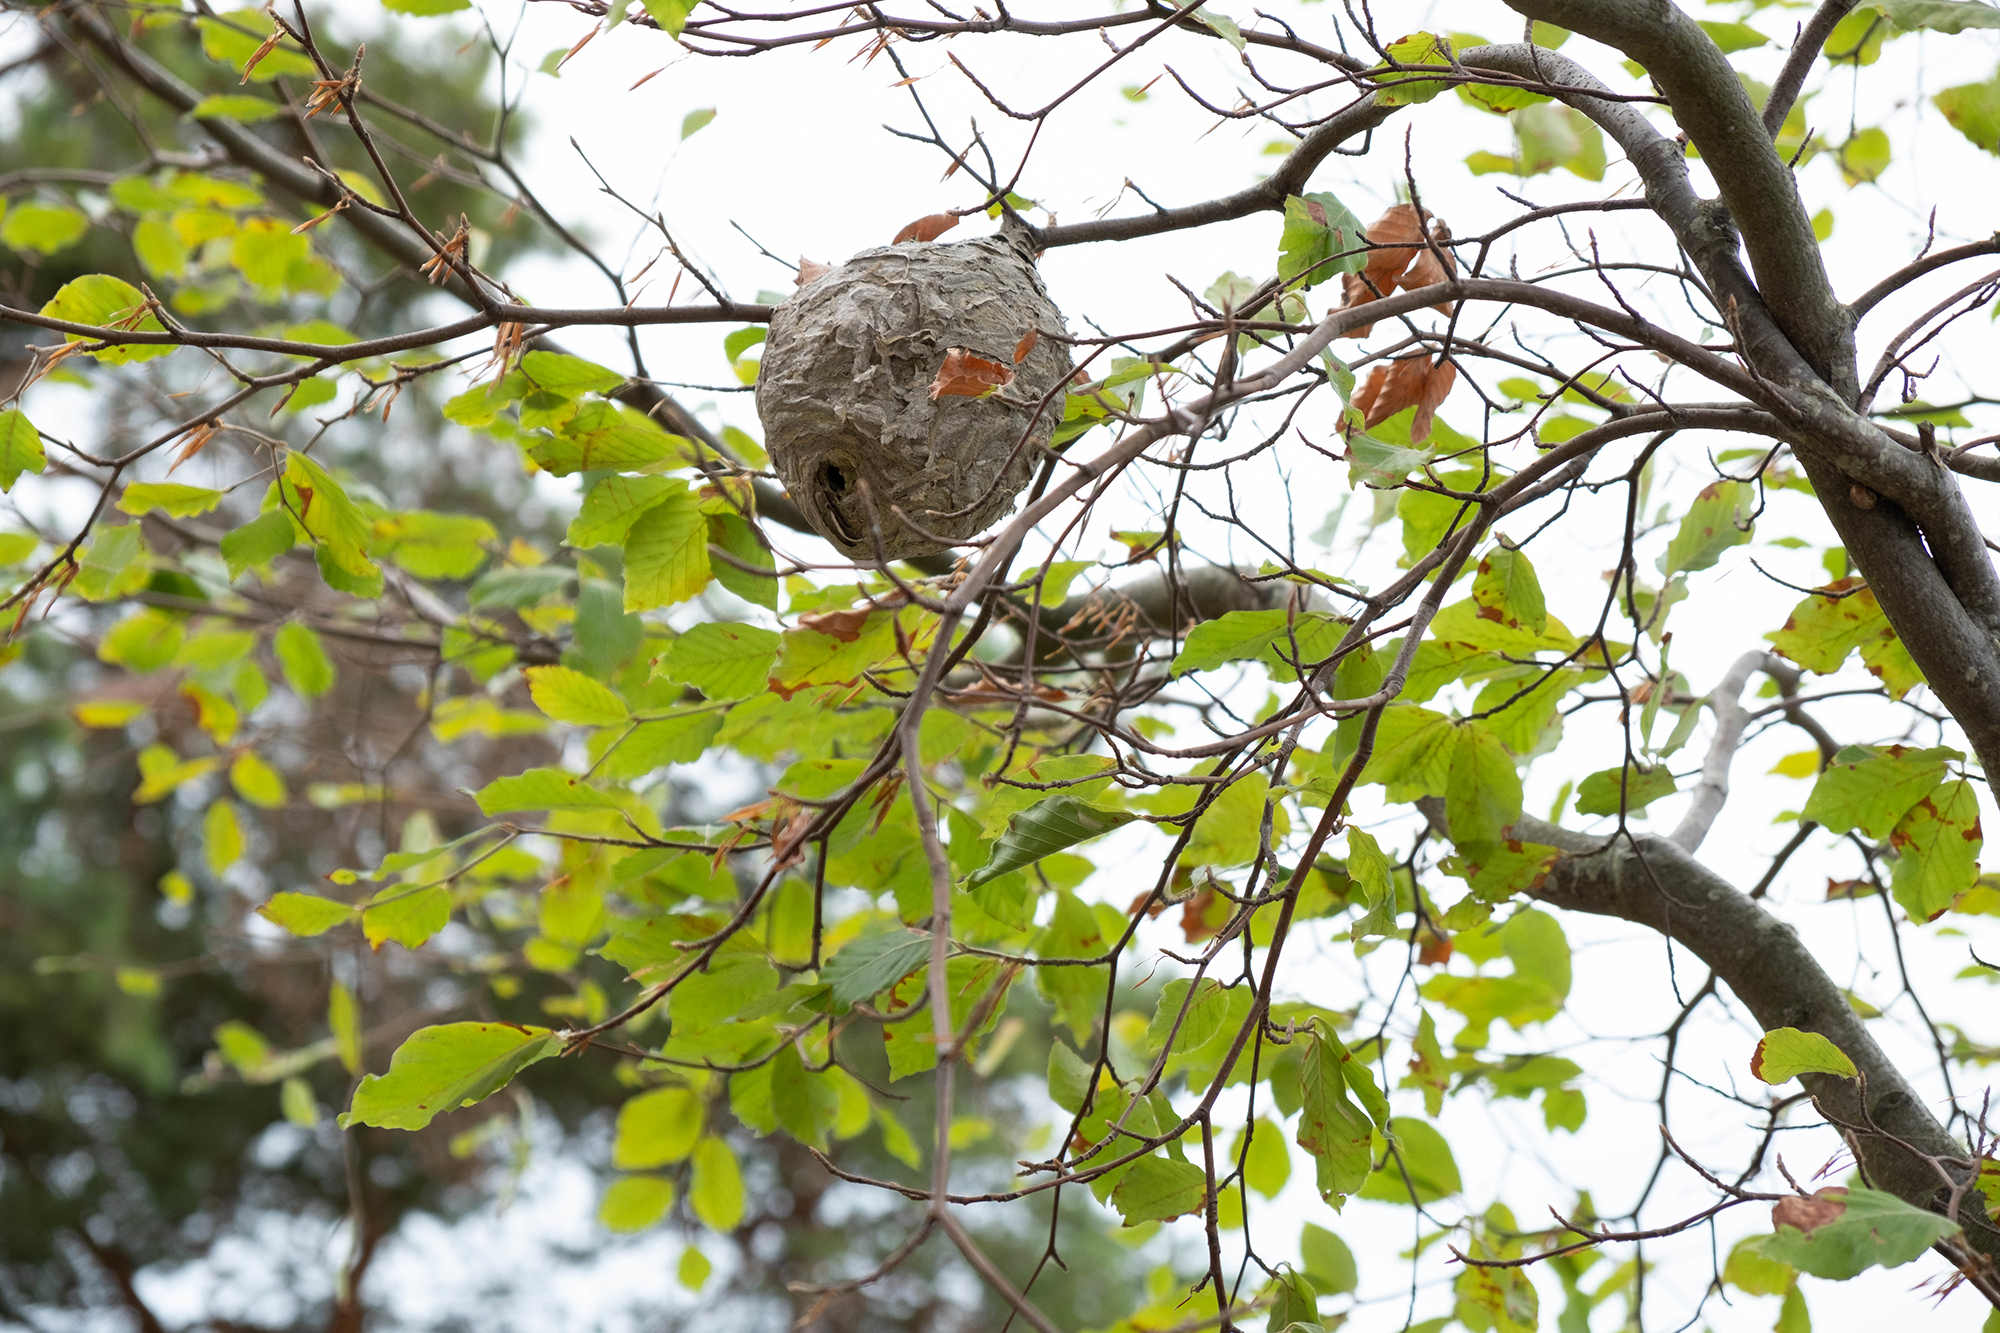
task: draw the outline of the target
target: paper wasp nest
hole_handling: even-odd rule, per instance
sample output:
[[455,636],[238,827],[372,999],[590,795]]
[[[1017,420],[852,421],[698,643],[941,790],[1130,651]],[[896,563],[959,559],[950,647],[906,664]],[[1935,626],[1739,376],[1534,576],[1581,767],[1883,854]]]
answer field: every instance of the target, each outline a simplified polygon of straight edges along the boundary
[[849,558],[873,563],[881,549],[892,560],[933,553],[978,534],[1012,510],[1062,417],[1061,386],[1072,370],[1062,315],[1047,295],[1024,242],[1007,235],[950,244],[911,242],[866,250],[800,288],[773,313],[755,393],[773,467],[813,526]]

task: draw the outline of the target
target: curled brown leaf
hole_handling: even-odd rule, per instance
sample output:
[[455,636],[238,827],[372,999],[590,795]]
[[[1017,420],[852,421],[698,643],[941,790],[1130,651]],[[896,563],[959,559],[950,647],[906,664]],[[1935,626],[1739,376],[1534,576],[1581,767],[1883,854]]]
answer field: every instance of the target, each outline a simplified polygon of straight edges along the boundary
[[892,244],[900,244],[911,241],[929,242],[958,225],[959,219],[950,213],[937,213],[915,220],[897,233]]
[[831,265],[801,256],[797,269],[796,286],[802,287],[816,280],[832,270]]
[[930,388],[929,397],[934,401],[944,396],[981,397],[1012,382],[1015,372],[1005,365],[979,356],[964,348],[950,348]]
[[1845,1213],[1847,1189],[1841,1186],[1829,1186],[1821,1189],[1811,1196],[1793,1196],[1782,1199],[1773,1206],[1773,1226],[1790,1225],[1807,1234],[1821,1226],[1838,1219]]

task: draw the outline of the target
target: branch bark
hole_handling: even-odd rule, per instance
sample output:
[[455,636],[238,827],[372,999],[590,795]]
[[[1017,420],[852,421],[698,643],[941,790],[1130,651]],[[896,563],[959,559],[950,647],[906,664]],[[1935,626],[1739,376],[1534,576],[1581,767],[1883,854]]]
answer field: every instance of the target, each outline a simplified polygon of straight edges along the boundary
[[[1792,929],[1669,839],[1649,836],[1604,838],[1589,836],[1528,816],[1512,825],[1511,836],[1567,853],[1533,896],[1556,907],[1625,919],[1657,930],[1695,953],[1728,985],[1765,1030],[1788,1027],[1821,1033],[1848,1055],[1866,1078],[1866,1106],[1858,1082],[1829,1075],[1801,1076],[1819,1111],[1838,1127],[1872,1123],[1894,1139],[1864,1132],[1848,1134],[1869,1183],[1919,1207],[1942,1213],[1949,1196],[1929,1158],[1962,1158],[1967,1150],[1947,1132],[1870,1034],[1842,991]],[[1971,1249],[1989,1257],[2000,1256],[2000,1233],[1975,1206],[1959,1217]]]

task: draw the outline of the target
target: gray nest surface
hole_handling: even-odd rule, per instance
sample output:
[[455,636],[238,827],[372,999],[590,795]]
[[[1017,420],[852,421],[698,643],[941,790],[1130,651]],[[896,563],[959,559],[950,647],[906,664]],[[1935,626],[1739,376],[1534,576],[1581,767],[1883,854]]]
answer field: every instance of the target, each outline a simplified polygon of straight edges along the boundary
[[[755,394],[773,467],[806,517],[844,556],[864,562],[932,554],[976,536],[1012,510],[1063,415],[1061,387],[1072,371],[1065,326],[1024,246],[1008,235],[948,244],[912,242],[866,250],[793,293],[772,315]],[[940,370],[954,348],[1013,371],[1013,382],[985,397],[931,395]],[[1031,330],[1040,335],[1017,365],[1015,353]]]

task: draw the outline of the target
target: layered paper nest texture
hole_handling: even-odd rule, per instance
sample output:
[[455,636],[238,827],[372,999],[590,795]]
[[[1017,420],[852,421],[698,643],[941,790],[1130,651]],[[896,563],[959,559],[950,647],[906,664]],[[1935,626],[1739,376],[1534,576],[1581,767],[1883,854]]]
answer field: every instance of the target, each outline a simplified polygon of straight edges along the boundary
[[[1048,297],[1031,257],[1014,238],[997,236],[950,244],[911,242],[866,250],[799,289],[773,313],[757,383],[757,402],[773,467],[808,520],[847,557],[866,562],[931,554],[981,533],[1011,512],[1062,417],[1061,386],[1072,371],[1062,314]],[[1012,382],[985,397],[931,394],[948,354],[955,348],[1014,372]],[[1014,358],[1032,330],[1038,335],[1017,365]]]

